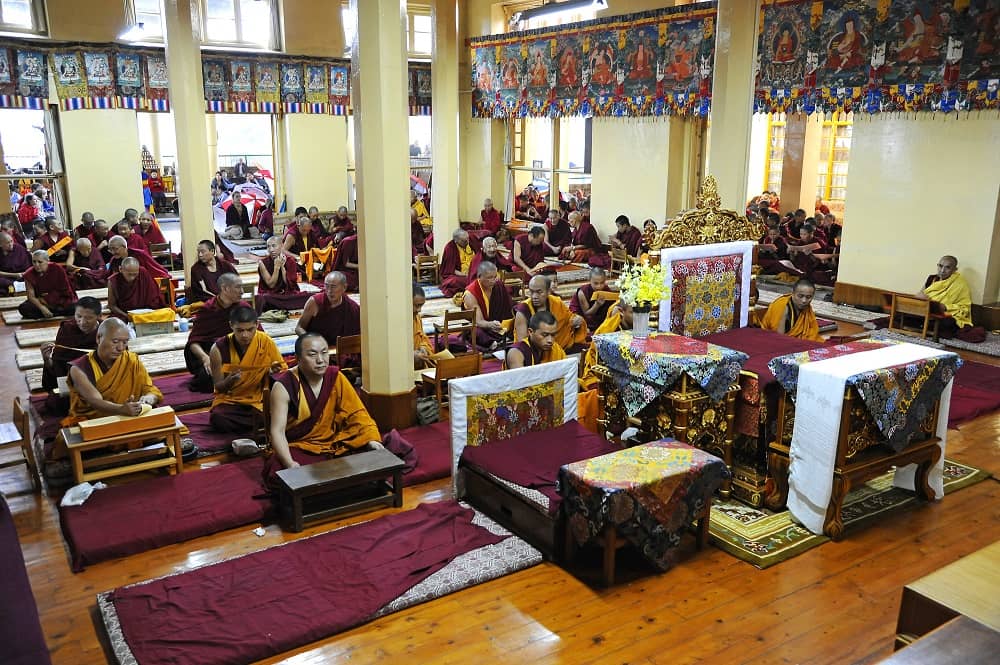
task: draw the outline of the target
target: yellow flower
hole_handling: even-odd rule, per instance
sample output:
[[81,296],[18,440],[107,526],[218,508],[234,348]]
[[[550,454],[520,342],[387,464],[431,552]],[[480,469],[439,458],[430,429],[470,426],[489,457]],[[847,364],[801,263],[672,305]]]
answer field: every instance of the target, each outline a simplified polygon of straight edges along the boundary
[[623,270],[620,281],[621,300],[631,306],[647,303],[653,306],[670,296],[670,286],[667,284],[662,266],[658,264],[654,266],[643,264],[642,265],[628,266]]

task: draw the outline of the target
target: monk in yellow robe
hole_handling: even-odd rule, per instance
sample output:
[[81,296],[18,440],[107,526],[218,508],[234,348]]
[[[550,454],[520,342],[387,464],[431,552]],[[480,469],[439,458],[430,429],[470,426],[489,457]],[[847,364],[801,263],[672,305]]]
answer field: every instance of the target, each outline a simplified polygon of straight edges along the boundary
[[551,293],[551,281],[543,275],[536,275],[528,282],[529,298],[514,308],[515,342],[526,338],[530,319],[538,311],[549,310],[558,322],[555,340],[567,353],[576,353],[585,348],[588,330],[584,319],[570,310],[560,297]]
[[416,213],[417,221],[426,229],[433,226],[433,222],[424,203],[417,195],[415,191],[411,190],[411,209]]
[[810,281],[804,278],[798,280],[794,285],[792,293],[778,297],[768,308],[761,321],[761,327],[797,338],[821,342],[825,340],[820,336],[818,323],[811,305],[815,292],[815,285]]
[[329,349],[326,341],[320,334],[309,333],[297,338],[295,352],[298,366],[277,376],[270,395],[270,436],[274,453],[265,466],[265,482],[273,489],[276,473],[282,468],[291,468],[358,451],[382,448],[379,431],[351,384],[338,368],[329,364]]
[[509,348],[506,354],[504,369],[513,369],[532,366],[564,359],[566,355],[563,349],[555,340],[557,325],[556,320],[550,311],[542,310],[533,315],[528,323],[528,333],[526,337]]
[[214,397],[210,412],[210,424],[216,431],[251,434],[263,420],[263,389],[266,378],[273,372],[286,370],[287,366],[272,338],[265,332],[258,330],[258,317],[256,311],[248,306],[237,306],[230,312],[229,321],[232,332],[216,340],[210,352],[211,371],[214,385]]
[[426,301],[426,295],[424,290],[420,285],[413,284],[413,335],[414,365],[415,369],[422,369],[431,366],[433,362],[430,357],[434,353],[432,343],[424,331],[420,314],[422,307]]
[[[595,331],[594,335],[609,333],[624,330],[630,330],[632,326],[632,307],[619,301],[608,309],[605,319]],[[596,391],[600,380],[593,371],[593,367],[598,363],[598,356],[595,342],[591,342],[583,361],[584,365],[579,382],[581,391]]]
[[944,312],[951,316],[957,329],[961,329],[973,325],[971,317],[971,291],[967,281],[957,270],[958,260],[955,256],[945,255],[939,261],[937,267],[937,273],[928,277],[924,289],[916,296],[923,299],[928,299],[940,305]]

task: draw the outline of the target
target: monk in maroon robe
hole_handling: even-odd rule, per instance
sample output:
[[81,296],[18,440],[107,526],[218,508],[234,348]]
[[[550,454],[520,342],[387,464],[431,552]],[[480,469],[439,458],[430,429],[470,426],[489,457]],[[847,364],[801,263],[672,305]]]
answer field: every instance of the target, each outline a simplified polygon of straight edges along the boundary
[[642,231],[636,227],[632,226],[628,217],[624,215],[619,215],[616,219],[617,232],[611,239],[611,246],[616,249],[624,249],[629,257],[638,257],[642,252]]
[[558,256],[559,249],[551,244],[546,240],[544,228],[535,225],[528,233],[517,236],[514,241],[513,252],[513,262],[516,267],[521,269],[530,276],[544,272],[555,272],[555,267],[545,262],[545,256]]
[[216,254],[217,246],[211,240],[202,240],[198,246],[198,260],[191,268],[190,281],[187,285],[186,294],[187,303],[205,302],[218,294],[217,279],[224,274],[239,275],[234,265]]
[[349,292],[357,292],[359,289],[359,266],[358,239],[357,235],[353,235],[344,238],[339,244],[332,269],[343,274],[346,280],[346,287]]
[[593,331],[604,322],[612,302],[608,300],[594,299],[594,293],[608,291],[607,282],[607,275],[604,269],[593,266],[590,271],[590,282],[578,288],[576,293],[569,303],[569,310],[583,317],[589,330]]
[[295,229],[293,233],[286,233],[284,237],[284,251],[298,260],[301,254],[312,249],[325,247],[328,242],[321,238],[319,232],[308,217],[304,216],[297,219]]
[[804,223],[800,229],[799,238],[787,240],[789,256],[793,265],[807,278],[818,285],[831,286],[835,283],[832,255],[825,242],[814,236],[815,227],[810,223]]
[[46,232],[35,239],[34,249],[43,249],[47,251],[52,262],[62,264],[72,260],[74,246],[73,241],[69,234],[63,230],[62,223],[54,217],[46,221]]
[[357,234],[357,227],[354,221],[350,216],[346,207],[341,206],[330,220],[330,231],[332,235],[332,241],[337,246],[344,238]]
[[215,341],[231,332],[230,315],[234,307],[241,306],[250,307],[249,303],[242,300],[242,285],[239,276],[227,273],[218,277],[219,294],[205,303],[195,316],[184,351],[186,367],[193,377],[188,387],[195,392],[213,392],[214,384],[211,372],[210,354],[211,348]]
[[138,250],[128,247],[124,238],[120,236],[116,236],[109,241],[112,255],[109,265],[109,273],[113,274],[119,271],[122,261],[126,258],[131,257],[136,259],[142,267],[146,269],[153,278],[170,278],[170,274],[164,267],[157,263],[149,253],[143,250]]
[[74,306],[74,318],[61,322],[54,342],[49,342],[42,345],[40,350],[43,358],[43,366],[42,385],[45,390],[51,392],[58,386],[58,378],[68,375],[70,362],[97,348],[97,330],[100,323],[102,307],[100,301],[92,297],[83,297]]
[[561,252],[562,257],[578,263],[588,263],[593,266],[605,268],[610,266],[610,257],[605,250],[596,230],[589,222],[584,220],[580,212],[574,212],[569,214],[569,222],[573,230],[570,243],[563,248]]
[[95,220],[93,213],[89,212],[84,212],[81,217],[80,223],[73,228],[71,234],[75,241],[81,238],[88,237],[94,232]]
[[120,271],[109,278],[108,283],[108,307],[113,315],[126,322],[132,321],[129,311],[143,309],[160,309],[166,306],[159,286],[146,270],[140,267],[136,259],[129,257],[123,261]]
[[470,243],[469,233],[462,229],[458,229],[453,233],[452,240],[445,245],[443,250],[440,270],[442,279],[441,290],[446,297],[450,297],[465,289],[469,281],[470,269],[475,253]]
[[23,230],[14,213],[8,213],[4,214],[0,214],[0,230],[11,236],[13,243],[19,245],[27,250],[28,246],[27,242],[24,236]]
[[310,295],[299,290],[297,265],[295,259],[284,254],[280,240],[273,236],[266,241],[268,255],[258,263],[259,280],[256,301],[256,309],[258,313],[271,309],[294,310],[302,308]]
[[139,236],[143,241],[147,247],[153,244],[163,244],[167,242],[159,226],[155,223],[151,214],[147,212],[143,212],[139,217],[139,225],[134,230],[134,235]]
[[102,288],[107,286],[109,272],[100,252],[95,250],[89,238],[81,237],[76,243],[76,248],[72,264],[68,264],[66,267],[75,288],[79,290]]
[[573,230],[567,220],[562,219],[558,210],[554,209],[549,211],[545,225],[548,236],[547,242],[551,245],[560,249],[572,243]]
[[427,236],[415,210],[411,209],[411,243],[412,253],[414,257],[420,255],[428,255],[426,244]]
[[494,350],[500,345],[508,333],[503,324],[513,318],[513,303],[505,286],[499,280],[496,265],[484,260],[477,268],[476,279],[470,282],[465,292],[462,308],[475,310],[477,326],[473,343],[476,348],[482,350]]
[[94,249],[101,253],[103,260],[105,264],[111,260],[111,251],[109,245],[110,240],[112,236],[107,221],[98,219],[94,224],[94,231],[88,236]]
[[148,247],[142,236],[135,232],[132,226],[123,221],[118,224],[117,229],[118,233],[116,237],[121,237],[125,239],[129,249],[146,251],[148,254]]
[[331,347],[335,346],[339,337],[357,335],[361,334],[360,306],[347,296],[347,277],[339,271],[331,271],[324,279],[324,291],[309,298],[296,327],[296,334],[303,335],[308,332],[317,333],[323,336]]
[[484,200],[484,206],[481,212],[481,220],[485,229],[490,232],[491,235],[495,235],[499,230],[503,222],[503,213],[493,207],[493,201],[488,198]]
[[501,250],[499,244],[495,238],[491,237],[483,238],[481,250],[476,253],[469,268],[468,274],[472,276],[476,275],[480,264],[485,261],[492,263],[500,270],[508,271],[513,270],[513,265],[509,250],[505,248]]
[[32,255],[32,267],[24,273],[27,295],[27,300],[19,305],[18,310],[25,319],[51,318],[55,316],[67,316],[73,314],[77,295],[64,268],[58,264],[50,263],[48,253],[44,250],[36,250]]
[[6,295],[14,292],[14,281],[21,281],[24,272],[31,268],[32,262],[30,253],[23,247],[15,243],[11,235],[5,232],[0,232],[0,294]]
[[770,226],[764,236],[760,238],[758,251],[757,262],[761,269],[762,274],[771,274],[776,275],[782,272],[793,272],[788,266],[789,260],[786,241],[781,235],[780,229],[776,226]]

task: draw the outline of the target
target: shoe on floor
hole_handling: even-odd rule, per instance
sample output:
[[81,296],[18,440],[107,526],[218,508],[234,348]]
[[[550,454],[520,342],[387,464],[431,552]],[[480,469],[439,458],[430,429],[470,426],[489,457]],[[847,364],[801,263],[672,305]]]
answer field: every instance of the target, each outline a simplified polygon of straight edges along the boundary
[[233,453],[239,457],[249,457],[260,453],[260,449],[256,442],[251,439],[241,438],[232,441],[232,447]]

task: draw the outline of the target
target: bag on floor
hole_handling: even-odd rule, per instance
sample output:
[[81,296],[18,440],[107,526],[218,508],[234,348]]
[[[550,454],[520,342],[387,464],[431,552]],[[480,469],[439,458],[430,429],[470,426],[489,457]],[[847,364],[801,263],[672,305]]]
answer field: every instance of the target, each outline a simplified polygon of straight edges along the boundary
[[417,420],[420,425],[428,425],[439,421],[440,417],[439,405],[435,396],[429,396],[425,397],[421,397],[417,399]]

